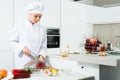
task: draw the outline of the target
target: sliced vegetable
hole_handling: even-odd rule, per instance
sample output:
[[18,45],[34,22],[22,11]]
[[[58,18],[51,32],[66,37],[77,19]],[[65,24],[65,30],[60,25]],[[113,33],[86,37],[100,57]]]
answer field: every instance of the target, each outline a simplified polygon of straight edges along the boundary
[[32,73],[34,71],[36,71],[36,68],[25,67],[24,70],[29,72]]
[[45,67],[45,63],[41,62],[38,62],[36,65],[36,69],[44,69]]
[[14,75],[13,79],[25,78],[29,78],[30,76],[30,72],[27,71],[23,69],[13,69],[12,72],[13,76]]

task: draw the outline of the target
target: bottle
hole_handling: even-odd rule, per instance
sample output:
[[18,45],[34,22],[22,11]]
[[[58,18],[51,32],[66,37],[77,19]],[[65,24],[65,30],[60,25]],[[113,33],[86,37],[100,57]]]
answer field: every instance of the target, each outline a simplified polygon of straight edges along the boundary
[[111,51],[112,49],[111,50],[112,46],[112,45],[109,41],[107,44],[107,51]]
[[68,44],[66,47],[66,53],[68,53],[69,55],[70,51],[70,46]]

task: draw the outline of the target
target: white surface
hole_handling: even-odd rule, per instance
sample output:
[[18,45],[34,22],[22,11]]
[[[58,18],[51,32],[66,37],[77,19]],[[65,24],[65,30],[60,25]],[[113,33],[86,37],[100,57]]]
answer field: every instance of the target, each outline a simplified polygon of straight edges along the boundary
[[60,52],[60,48],[48,48],[47,51],[48,56],[50,54],[59,54]]
[[56,56],[51,56],[53,57],[49,57],[49,62],[51,67],[52,66],[61,70],[61,69],[64,70],[71,71],[73,73],[83,74],[91,76],[89,75],[94,76],[95,76],[95,80],[99,80],[99,65],[94,64],[90,64],[82,62],[78,62],[73,60],[69,60],[64,58],[59,58],[60,56],[56,58]]
[[1,13],[0,14],[0,51],[3,50],[1,51],[6,50],[10,49],[8,47],[8,43],[7,43],[10,32],[13,25],[12,26],[13,20],[12,22],[13,15],[12,17],[13,11],[12,13],[13,8],[12,10],[13,6],[12,8],[13,3],[12,0],[7,1],[9,0],[0,0],[0,9]]
[[13,75],[9,72],[7,76],[1,80],[8,80],[13,78]]
[[[15,24],[22,21],[26,19],[28,15],[26,13],[25,9],[28,5],[30,3],[34,1],[40,1],[38,0],[24,0],[26,1],[20,0],[15,1],[17,0],[13,0],[13,4],[14,2],[13,7],[13,11],[14,9],[13,14],[15,15],[11,16],[14,18],[14,24]],[[11,0],[11,2],[12,2],[12,1]]]
[[4,69],[11,70],[13,67],[13,55],[14,57],[13,53],[12,53],[9,51],[0,51],[0,69]]
[[64,58],[62,58],[62,57],[57,55],[49,56],[50,57],[58,58],[63,59],[74,61],[81,62],[94,64],[101,65],[113,66],[117,66],[117,60],[120,60],[120,56],[109,55],[107,56],[100,56],[93,54],[72,54],[68,55],[68,57]]
[[43,15],[41,19],[41,22],[40,23],[45,26],[50,27],[60,27],[60,0],[40,0],[40,2],[41,2],[45,5],[45,9]]
[[74,50],[78,49],[80,47],[80,43],[83,43],[83,38],[84,36],[88,36],[88,35],[92,34],[93,30],[92,32],[92,28],[91,25],[86,24],[85,17],[85,7],[86,5],[75,2],[73,2],[69,0],[61,0],[61,50],[64,50],[65,49],[67,45],[71,45],[69,46]]
[[103,8],[94,6],[90,6],[88,4],[85,8],[86,20],[87,23],[98,24],[103,24],[116,23],[120,23],[120,6],[107,8]]
[[40,73],[36,74],[31,74],[31,77],[30,78],[22,79],[13,79],[16,80],[75,80],[88,78],[93,76],[91,76],[80,74],[76,74],[64,72],[61,74],[57,74],[59,75],[55,77],[53,76],[48,76],[43,73],[38,74]]

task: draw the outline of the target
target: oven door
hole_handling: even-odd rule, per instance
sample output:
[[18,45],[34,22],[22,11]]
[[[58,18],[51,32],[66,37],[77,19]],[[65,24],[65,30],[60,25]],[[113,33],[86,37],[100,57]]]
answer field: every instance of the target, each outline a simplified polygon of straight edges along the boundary
[[60,46],[60,36],[58,35],[54,36],[56,35],[48,35],[47,38],[47,48],[59,48]]

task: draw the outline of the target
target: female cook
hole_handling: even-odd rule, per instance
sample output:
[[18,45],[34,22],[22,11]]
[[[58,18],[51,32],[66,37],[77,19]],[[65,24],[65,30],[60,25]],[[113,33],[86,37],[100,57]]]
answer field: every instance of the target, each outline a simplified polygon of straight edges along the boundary
[[28,18],[24,21],[23,22],[16,25],[14,27],[12,34],[9,39],[8,41],[9,43],[10,48],[15,54],[15,67],[18,68],[24,68],[25,66],[34,67],[35,67],[35,61],[31,59],[31,55],[43,62],[45,62],[46,50],[47,49],[46,44],[47,44],[46,31],[45,27],[41,26],[39,22],[42,16],[42,15],[44,8],[43,4],[42,4],[38,2],[34,2],[27,6],[28,7],[24,10],[26,10],[28,14]]

